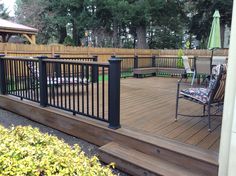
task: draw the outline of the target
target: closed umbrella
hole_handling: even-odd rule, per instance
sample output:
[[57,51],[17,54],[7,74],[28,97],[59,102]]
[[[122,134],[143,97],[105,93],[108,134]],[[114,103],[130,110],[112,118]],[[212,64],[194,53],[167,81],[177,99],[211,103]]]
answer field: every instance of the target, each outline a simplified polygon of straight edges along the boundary
[[213,13],[213,18],[210,34],[207,46],[208,49],[212,50],[212,53],[210,61],[210,71],[211,73],[213,55],[213,51],[218,48],[221,48],[221,44],[220,29],[220,14],[218,10],[215,10],[214,15]]

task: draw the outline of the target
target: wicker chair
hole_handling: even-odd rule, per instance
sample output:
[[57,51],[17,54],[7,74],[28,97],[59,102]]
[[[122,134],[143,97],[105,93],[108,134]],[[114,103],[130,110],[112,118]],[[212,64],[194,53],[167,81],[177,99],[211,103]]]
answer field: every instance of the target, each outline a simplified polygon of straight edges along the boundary
[[[176,108],[176,113],[175,118],[176,122],[177,120],[178,115],[185,116],[194,117],[191,115],[180,114],[178,113],[179,103],[179,99],[182,99],[203,105],[203,115],[201,116],[207,116],[208,118],[208,131],[211,131],[211,107],[215,105],[222,105],[224,100],[224,93],[227,69],[226,64],[222,65],[223,64],[213,67],[212,72],[211,78],[208,87],[193,87],[180,90],[180,85],[184,83],[181,82],[182,78],[178,83],[177,87]],[[207,111],[207,115],[205,115],[206,110]]]

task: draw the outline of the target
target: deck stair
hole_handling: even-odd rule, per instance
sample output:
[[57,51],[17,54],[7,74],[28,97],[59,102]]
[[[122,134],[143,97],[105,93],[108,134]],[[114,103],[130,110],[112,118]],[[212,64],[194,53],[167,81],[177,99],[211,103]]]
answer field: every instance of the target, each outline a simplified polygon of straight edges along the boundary
[[206,176],[217,175],[218,166],[217,162],[210,162],[205,160],[199,161],[199,158],[194,158],[193,155],[187,156],[189,151],[186,151],[186,155],[179,158],[175,157],[179,155],[178,151],[174,151],[175,149],[168,151],[165,149],[158,150],[159,156],[157,155],[148,154],[133,148],[133,147],[122,144],[118,142],[111,142],[99,148],[99,155],[100,159],[106,163],[114,162],[116,163],[116,167],[123,171],[132,175],[143,176],[152,176],[156,175],[171,176]]

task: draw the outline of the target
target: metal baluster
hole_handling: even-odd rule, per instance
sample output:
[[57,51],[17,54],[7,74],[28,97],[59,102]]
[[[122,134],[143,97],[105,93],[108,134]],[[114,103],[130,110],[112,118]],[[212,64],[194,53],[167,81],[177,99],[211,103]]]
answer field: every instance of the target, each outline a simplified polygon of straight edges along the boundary
[[69,99],[69,110],[71,110],[71,83],[70,82],[71,74],[70,70],[71,64],[67,64],[68,68],[68,78],[67,79],[68,85]]
[[86,71],[85,69],[86,73],[86,95],[87,101],[86,99],[87,105],[87,115],[89,115],[89,86],[88,82],[89,78],[89,67],[90,66],[86,65]]
[[84,115],[84,64],[82,64],[81,67],[81,73],[82,85],[81,83],[82,87],[82,112]]
[[102,118],[105,119],[105,74],[104,67],[102,67],[102,104],[103,102],[102,107]]

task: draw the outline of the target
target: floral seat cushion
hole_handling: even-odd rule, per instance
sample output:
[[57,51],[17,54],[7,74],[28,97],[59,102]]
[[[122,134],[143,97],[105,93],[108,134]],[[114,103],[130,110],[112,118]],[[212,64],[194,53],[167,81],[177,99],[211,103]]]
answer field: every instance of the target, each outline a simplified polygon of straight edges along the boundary
[[184,89],[180,91],[180,95],[184,95],[183,96],[191,98],[201,102],[205,104],[206,103],[208,102],[209,98],[209,89],[207,88],[187,88],[189,89]]
[[182,95],[186,97],[194,99],[201,102],[205,104],[206,103],[209,101],[209,97],[211,90],[215,89],[216,85],[217,79],[221,71],[221,69],[222,67],[225,71],[226,69],[226,65],[218,65],[214,67],[213,66],[211,78],[209,84],[210,85],[206,88],[190,88],[184,89],[180,91],[180,95]]

